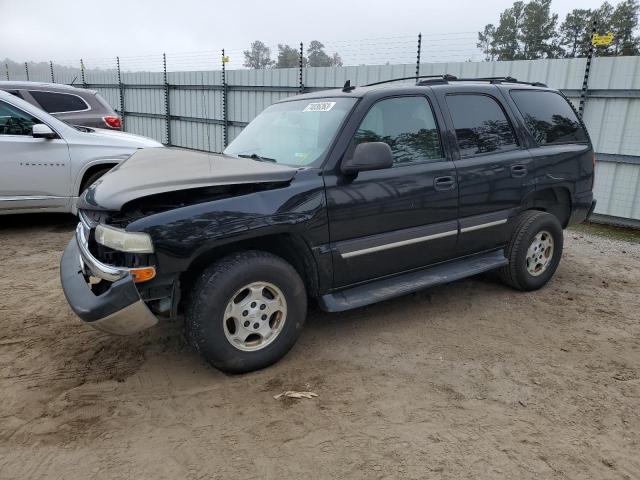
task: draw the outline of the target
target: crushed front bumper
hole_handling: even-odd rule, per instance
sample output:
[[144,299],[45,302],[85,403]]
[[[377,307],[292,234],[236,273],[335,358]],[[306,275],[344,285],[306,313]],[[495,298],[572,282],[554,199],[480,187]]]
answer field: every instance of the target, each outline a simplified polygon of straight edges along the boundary
[[[81,319],[95,328],[112,334],[125,335],[133,334],[154,326],[158,321],[156,317],[148,308],[141,298],[130,273],[125,269],[120,269],[103,264],[89,252],[82,224],[79,224],[75,238],[71,239],[62,256],[60,268],[61,282],[66,299],[73,310]],[[95,294],[88,281],[88,276],[93,276],[110,283],[109,288],[101,294]]]

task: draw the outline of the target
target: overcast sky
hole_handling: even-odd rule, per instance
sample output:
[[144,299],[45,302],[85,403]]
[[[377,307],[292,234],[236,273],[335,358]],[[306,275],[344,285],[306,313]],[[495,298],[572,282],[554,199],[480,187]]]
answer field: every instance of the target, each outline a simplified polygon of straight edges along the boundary
[[[252,40],[259,39],[271,46],[281,43],[297,44],[315,39],[325,42],[330,50],[337,50],[352,63],[367,63],[367,59],[378,60],[380,54],[399,60],[390,63],[404,63],[412,58],[415,49],[413,36],[421,31],[425,37],[425,61],[464,60],[475,52],[475,33],[488,23],[497,23],[500,12],[513,3],[507,0],[446,1],[406,0],[367,1],[357,0],[288,1],[280,0],[264,1],[130,0],[104,0],[97,2],[83,2],[64,0],[0,0],[0,59],[7,57],[17,61],[42,61],[51,59],[69,62],[82,58],[92,60],[95,65],[105,58],[126,57],[131,64],[146,62],[145,57],[137,60],[132,57],[168,53],[170,61],[187,64],[199,56],[177,55],[186,52],[213,52],[225,47],[234,60],[240,60],[241,52]],[[562,17],[573,8],[592,8],[601,5],[601,0],[553,0],[553,9]]]

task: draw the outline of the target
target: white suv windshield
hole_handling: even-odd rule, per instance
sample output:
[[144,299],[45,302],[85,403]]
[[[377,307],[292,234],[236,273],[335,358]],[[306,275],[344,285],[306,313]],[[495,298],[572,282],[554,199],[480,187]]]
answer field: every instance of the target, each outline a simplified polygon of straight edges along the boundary
[[319,99],[299,100],[271,105],[253,120],[226,149],[224,153],[233,156],[244,156],[296,166],[306,166],[321,160],[344,119],[355,103],[356,98],[323,98]]

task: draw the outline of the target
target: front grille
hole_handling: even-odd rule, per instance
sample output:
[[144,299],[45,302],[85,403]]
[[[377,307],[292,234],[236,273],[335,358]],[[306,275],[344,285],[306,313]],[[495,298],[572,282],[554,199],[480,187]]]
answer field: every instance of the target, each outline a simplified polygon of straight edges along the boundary
[[100,223],[105,223],[108,215],[107,212],[91,210],[79,210],[78,215],[82,223],[89,228],[94,228]]
[[106,223],[107,216],[106,212],[81,210],[78,213],[86,237],[88,241],[88,246],[89,250],[94,257],[102,263],[116,267],[121,267],[132,268],[153,265],[153,255],[149,254],[144,254],[130,253],[118,251],[97,243],[95,239],[95,228],[101,223]]

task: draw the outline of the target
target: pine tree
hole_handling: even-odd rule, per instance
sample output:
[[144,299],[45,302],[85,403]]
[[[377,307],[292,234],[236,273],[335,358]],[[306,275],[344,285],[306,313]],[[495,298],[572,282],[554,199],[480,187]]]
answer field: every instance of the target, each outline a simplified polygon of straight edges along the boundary
[[[591,25],[594,19],[597,21],[597,31],[603,34],[612,31],[612,18],[614,11],[614,7],[609,3],[606,0],[599,8],[593,11],[590,26],[589,38],[585,48],[585,55],[591,41]],[[612,45],[608,46],[601,46],[597,47],[597,56],[610,56],[615,55]]]
[[553,58],[557,56],[560,50],[557,40],[556,25],[557,27],[558,14],[551,14],[551,0],[532,0],[524,6],[522,20],[520,28],[519,39],[523,45],[522,58],[526,59]]
[[519,42],[520,30],[524,15],[524,3],[521,1],[516,1],[511,8],[507,8],[501,13],[499,23],[495,30],[494,39],[494,48],[498,60],[516,60],[522,58],[522,50]]
[[495,57],[494,41],[495,35],[495,26],[492,24],[487,24],[482,32],[478,32],[478,37],[477,48],[481,49],[485,57],[485,61],[493,61]]
[[307,52],[309,66],[314,67],[342,66],[342,60],[339,54],[335,53],[330,57],[324,50],[325,46],[320,41],[314,40],[310,42]]
[[271,51],[263,42],[257,40],[252,43],[250,49],[243,52],[245,59],[244,66],[253,69],[262,69],[270,67],[275,63],[270,57]]
[[564,48],[564,56],[570,58],[581,56],[585,56],[588,50],[592,31],[591,21],[594,13],[589,9],[575,9],[569,12],[560,26],[560,43]]
[[638,55],[640,52],[640,37],[635,35],[638,24],[638,16],[640,11],[640,7],[637,0],[625,0],[617,5],[611,16],[611,30],[614,36],[612,47],[612,51],[614,55]]
[[[300,60],[300,52],[292,47],[288,45],[278,44],[278,55],[276,64],[276,68],[294,68],[299,66]],[[306,63],[306,59],[303,58],[303,64]]]

